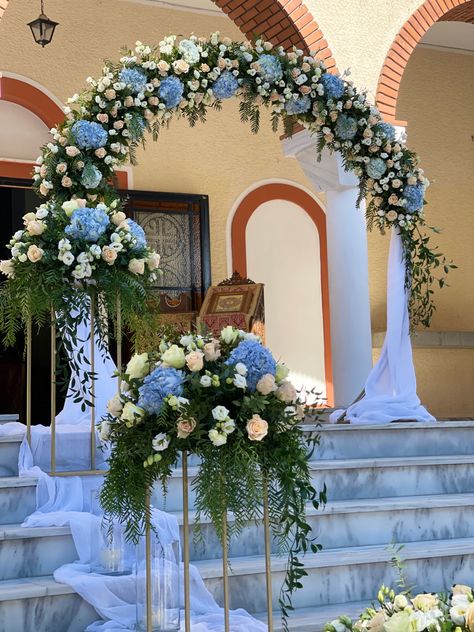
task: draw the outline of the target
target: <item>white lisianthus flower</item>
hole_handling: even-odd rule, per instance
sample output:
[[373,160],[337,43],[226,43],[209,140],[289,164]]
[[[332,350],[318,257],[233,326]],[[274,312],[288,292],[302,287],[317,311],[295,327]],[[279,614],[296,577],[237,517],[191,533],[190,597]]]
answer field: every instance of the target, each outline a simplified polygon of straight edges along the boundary
[[170,437],[164,433],[158,433],[154,438],[152,442],[152,446],[154,451],[158,452],[166,450],[168,448],[170,441]]
[[208,434],[209,438],[213,444],[214,446],[218,447],[223,445],[226,444],[227,440],[227,436],[225,433],[221,433],[216,429],[211,429]]
[[246,377],[248,370],[244,363],[240,362],[235,365],[235,369],[239,375]]
[[131,427],[136,423],[141,420],[145,413],[145,411],[141,408],[131,402],[126,402],[123,408],[121,416],[121,420],[126,422],[127,426]]
[[100,440],[105,442],[109,439],[110,433],[111,427],[110,429],[110,424],[108,420],[103,420],[101,423],[99,437],[100,435]]
[[462,604],[454,606],[450,609],[449,613],[452,620],[454,624],[460,626],[464,626],[465,622],[465,615],[469,606],[466,602],[466,604]]
[[186,359],[185,355],[184,350],[176,345],[172,345],[162,354],[162,358],[163,365],[174,368],[179,369],[183,368],[186,363]]
[[454,593],[451,602],[453,606],[457,605],[461,605],[468,604],[469,602],[468,596],[464,594]]
[[140,354],[136,354],[131,358],[126,367],[125,373],[129,376],[130,379],[134,379],[141,378],[148,374],[149,370],[149,358],[147,352]]
[[107,402],[107,411],[115,417],[118,417],[122,411],[123,407],[123,403],[119,394],[117,392],[114,397]]
[[230,419],[228,419],[223,423],[221,427],[223,432],[226,434],[231,434],[235,431],[236,425],[234,420]]
[[228,417],[230,412],[225,406],[219,405],[212,410],[212,414],[213,418],[217,421],[225,421]]
[[207,388],[211,386],[212,382],[211,377],[207,375],[205,375],[200,378],[200,383],[202,387]]
[[100,258],[101,256],[101,247],[96,244],[94,244],[90,246],[89,250],[91,254],[92,254],[94,258]]
[[220,337],[227,344],[232,344],[238,338],[239,334],[238,330],[237,330],[230,325],[229,325],[222,329]]
[[193,342],[193,337],[191,334],[187,334],[189,335],[182,336],[180,340],[180,343],[183,347],[190,348]]
[[75,259],[71,252],[67,251],[65,251],[59,256],[58,257],[65,265],[69,266],[73,263]]
[[37,211],[36,212],[36,218],[41,220],[47,217],[49,213],[48,209],[44,207],[39,207]]
[[247,382],[246,378],[242,375],[238,373],[236,373],[234,377],[233,382],[234,386],[237,388],[245,389],[247,386]]

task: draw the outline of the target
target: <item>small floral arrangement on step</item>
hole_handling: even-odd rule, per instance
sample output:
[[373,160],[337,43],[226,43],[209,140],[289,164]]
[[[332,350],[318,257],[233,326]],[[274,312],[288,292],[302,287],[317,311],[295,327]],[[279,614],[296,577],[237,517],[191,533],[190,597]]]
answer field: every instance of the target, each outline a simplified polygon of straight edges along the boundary
[[201,464],[192,484],[196,495],[195,506],[198,521],[203,514],[211,519],[221,538],[223,512],[232,512],[233,519],[228,528],[229,536],[238,535],[249,521],[261,519],[264,485],[268,485],[270,521],[274,537],[289,556],[288,574],[282,590],[281,601],[284,614],[291,606],[291,595],[306,573],[298,561],[298,554],[320,549],[311,539],[311,529],[305,520],[305,509],[308,503],[317,507],[325,498],[325,490],[318,494],[312,485],[308,461],[319,436],[305,434],[300,425],[305,410],[294,387],[288,379],[288,370],[284,364],[279,364],[257,336],[229,327],[223,329],[219,338],[190,334],[171,340],[163,339],[157,353],[144,353],[133,356],[125,369],[121,390],[108,404],[109,413],[100,426],[102,439],[110,441],[112,450],[102,496],[104,510],[125,522],[128,534],[133,539],[139,536],[143,528],[146,489],[159,480],[164,490],[183,449],[200,457]]
[[472,588],[465,585],[458,584],[453,587],[450,594],[435,594],[427,593],[419,594],[413,597],[406,593],[395,594],[393,590],[384,586],[380,590],[378,596],[379,605],[367,608],[361,616],[354,624],[348,616],[342,616],[326,625],[325,632],[346,632],[354,630],[363,632],[474,632],[474,600]]

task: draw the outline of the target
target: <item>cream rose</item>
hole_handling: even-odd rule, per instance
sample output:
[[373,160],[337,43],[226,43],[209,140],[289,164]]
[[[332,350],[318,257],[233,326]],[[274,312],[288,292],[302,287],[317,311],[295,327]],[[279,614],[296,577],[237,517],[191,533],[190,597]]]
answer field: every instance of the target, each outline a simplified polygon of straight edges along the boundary
[[44,231],[46,227],[45,223],[42,221],[38,220],[34,220],[34,221],[29,222],[26,228],[26,230],[30,235],[35,236],[41,235]]
[[470,586],[459,584],[457,584],[453,586],[452,592],[453,596],[456,595],[461,595],[472,596],[472,590]]
[[67,169],[67,164],[63,162],[60,162],[56,167],[56,172],[61,175],[66,173]]
[[215,339],[210,342],[206,343],[203,348],[204,355],[206,361],[210,362],[214,362],[219,358],[221,354],[219,341]]
[[36,214],[32,212],[29,212],[24,215],[22,219],[23,219],[24,225],[27,226],[30,222],[35,220],[36,218]]
[[426,612],[438,606],[438,597],[430,593],[425,594],[420,594],[416,596],[412,599],[412,603],[415,608],[423,612]]
[[134,101],[133,97],[129,95],[124,100],[124,106],[126,107],[130,107],[134,105]]
[[165,73],[169,71],[170,65],[164,60],[160,60],[157,65],[157,67],[160,73]]
[[285,380],[279,386],[275,393],[277,398],[286,403],[290,403],[294,402],[297,398],[297,394],[295,388],[291,382]]
[[390,210],[392,211],[387,212],[386,216],[387,220],[391,221],[395,221],[397,219],[398,215],[398,213],[394,210]]
[[115,213],[110,217],[111,222],[117,226],[119,226],[124,222],[126,221],[126,216],[124,212],[120,211],[119,211]]
[[183,60],[179,59],[173,62],[173,68],[176,74],[184,74],[188,72],[189,70],[189,64]]
[[40,261],[44,254],[44,250],[33,244],[34,245],[30,245],[27,251],[27,256],[30,261],[34,263]]
[[132,379],[140,378],[145,376],[149,371],[149,362],[148,353],[143,353],[141,354],[136,354],[131,358],[126,367],[125,373]]
[[123,403],[119,394],[117,393],[114,397],[107,402],[107,411],[115,417],[118,417],[122,411],[123,407]]
[[185,356],[187,368],[192,372],[197,372],[203,369],[204,361],[204,354],[199,351],[192,351]]
[[138,259],[132,258],[134,259],[131,259],[128,265],[128,270],[132,273],[138,275],[143,275],[145,270],[145,260],[143,259]]
[[257,382],[256,387],[257,391],[264,395],[267,395],[276,390],[275,377],[270,374],[266,374]]
[[196,427],[197,423],[195,419],[191,417],[187,418],[180,417],[177,422],[177,434],[178,438],[182,439],[186,439],[193,431]]
[[103,260],[109,265],[113,265],[116,259],[118,254],[116,249],[108,246],[103,246],[101,255]]
[[367,629],[371,632],[383,632],[384,628],[385,620],[385,616],[383,612],[378,612],[368,623]]
[[[105,97],[109,100],[115,99],[116,95],[116,91],[114,89],[110,88],[105,91]],[[107,122],[107,120],[103,121],[101,122]]]
[[63,176],[63,177],[61,180],[61,185],[65,188],[70,188],[72,185],[72,179],[67,176]]
[[167,366],[179,369],[183,368],[186,364],[186,360],[184,350],[176,345],[171,345],[162,355],[162,362]]
[[69,157],[73,157],[77,156],[80,152],[80,150],[75,146],[67,146],[66,149],[66,153]]
[[149,270],[154,270],[158,268],[160,263],[160,256],[157,252],[152,252],[146,261],[146,262],[148,266]]
[[470,632],[474,632],[474,603],[471,603],[468,608],[465,615],[465,626],[469,628]]
[[106,152],[105,148],[101,147],[97,149],[94,152],[97,157],[101,159],[104,158],[107,152]]
[[246,429],[248,436],[251,441],[261,441],[268,433],[268,422],[260,417],[258,414],[254,414],[250,420],[246,423]]
[[121,415],[121,419],[126,422],[127,426],[131,426],[142,418],[145,413],[145,411],[131,402],[126,402]]

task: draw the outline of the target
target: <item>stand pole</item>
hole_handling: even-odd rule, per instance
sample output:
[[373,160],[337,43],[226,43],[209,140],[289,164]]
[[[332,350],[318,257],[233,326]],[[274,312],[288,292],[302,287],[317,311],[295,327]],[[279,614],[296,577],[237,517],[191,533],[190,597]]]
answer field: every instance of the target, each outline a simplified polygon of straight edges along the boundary
[[268,631],[273,632],[273,618],[272,595],[272,583],[271,560],[271,549],[270,526],[269,512],[268,493],[268,479],[266,474],[264,474],[263,485],[263,501],[264,523],[265,555],[266,588],[267,614]]
[[91,410],[91,470],[96,470],[96,449],[95,406],[95,338],[94,334],[95,326],[95,295],[92,293],[90,297],[90,359],[91,381],[90,388]]
[[28,316],[26,323],[26,423],[27,427],[26,434],[28,443],[31,448],[31,423],[32,401],[32,325],[31,316]]
[[150,522],[151,500],[151,496],[149,486],[146,492],[146,505],[145,528],[145,543],[146,551],[145,549],[146,563],[146,632],[153,632],[152,594],[152,571],[151,548],[151,526]]
[[56,397],[56,355],[57,351],[56,344],[56,325],[54,308],[51,306],[51,323],[50,327],[51,339],[50,353],[51,357],[50,390],[51,422],[50,420],[51,436],[51,473],[55,474],[56,466]]
[[190,609],[190,575],[189,566],[190,562],[189,543],[189,508],[188,485],[188,455],[187,450],[183,450],[182,455],[182,474],[183,496],[183,552],[184,574],[184,593],[185,615],[185,632],[191,632]]
[[117,294],[117,298],[116,309],[117,313],[116,317],[117,321],[116,332],[116,351],[117,361],[118,379],[117,377],[118,385],[118,392],[120,395],[120,391],[121,379],[120,374],[122,370],[122,330],[121,307],[121,299],[120,294]]
[[227,525],[227,512],[225,508],[222,517],[222,530],[223,574],[223,585],[224,607],[224,628],[225,632],[230,632],[229,603],[229,591],[228,568],[228,548]]

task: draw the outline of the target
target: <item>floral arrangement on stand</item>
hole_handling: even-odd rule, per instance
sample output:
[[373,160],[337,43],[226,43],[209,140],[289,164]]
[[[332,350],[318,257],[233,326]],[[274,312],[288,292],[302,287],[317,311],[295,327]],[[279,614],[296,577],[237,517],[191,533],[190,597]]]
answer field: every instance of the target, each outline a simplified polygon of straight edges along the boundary
[[288,555],[287,576],[279,598],[285,618],[291,608],[291,596],[306,572],[298,559],[298,554],[321,548],[311,540],[311,529],[305,519],[305,506],[310,502],[317,508],[325,499],[325,489],[318,493],[312,486],[308,462],[319,437],[315,433],[307,438],[299,424],[305,412],[294,387],[288,379],[288,369],[275,361],[271,353],[255,335],[242,332],[229,326],[223,329],[219,339],[192,334],[176,339],[163,339],[157,353],[144,353],[133,356],[123,374],[121,391],[109,403],[107,416],[101,423],[101,437],[111,444],[110,468],[102,490],[101,502],[105,512],[124,522],[129,539],[138,539],[144,528],[146,491],[158,480],[166,493],[168,481],[183,449],[198,456],[202,462],[192,484],[196,497],[197,524],[203,514],[210,518],[218,534],[222,539],[224,511],[234,514],[228,529],[229,537],[238,535],[249,521],[262,518],[263,484],[267,481],[272,535]]
[[137,223],[125,217],[120,199],[114,199],[107,205],[101,202],[93,204],[86,199],[75,197],[62,203],[52,198],[24,216],[24,229],[15,232],[7,247],[11,250],[11,259],[0,262],[0,270],[7,278],[0,288],[0,328],[6,344],[13,344],[18,333],[28,322],[45,323],[53,320],[62,332],[61,343],[65,347],[74,375],[78,371],[83,350],[78,355],[73,353],[72,343],[76,338],[77,326],[89,315],[92,303],[95,308],[94,328],[98,339],[104,347],[109,327],[108,318],[116,321],[118,309],[122,323],[129,328],[136,323],[136,314],[143,315],[147,312],[148,285],[156,279],[160,256],[148,248],[144,231]]
[[474,600],[472,587],[459,584],[454,586],[449,594],[435,594],[427,593],[419,594],[413,597],[407,591],[397,594],[390,588],[382,586],[378,595],[378,604],[366,609],[359,619],[354,623],[348,616],[343,616],[325,625],[325,632],[347,632],[355,630],[361,632],[474,632]]
[[368,196],[367,216],[369,229],[375,224],[382,232],[395,226],[400,232],[405,254],[407,288],[411,289],[409,306],[412,325],[428,326],[434,309],[433,288],[434,283],[444,284],[443,274],[453,267],[440,252],[430,247],[423,211],[428,181],[419,165],[419,157],[399,139],[393,126],[383,121],[377,107],[371,104],[365,92],[359,92],[347,76],[340,77],[330,73],[315,53],[307,54],[296,48],[288,52],[260,39],[255,42],[235,42],[214,32],[208,39],[194,36],[179,41],[175,36],[166,37],[155,47],[137,42],[135,49],[126,51],[118,63],[106,62],[99,79],[87,78],[88,88],[70,98],[65,109],[66,120],[51,130],[52,141],[45,146],[35,168],[35,188],[40,196],[60,202],[76,197],[104,202],[113,192],[112,184],[114,169],[134,158],[135,148],[148,129],[156,139],[161,129],[169,124],[173,116],[185,117],[191,125],[205,121],[208,108],[220,109],[224,100],[236,96],[241,100],[240,109],[242,121],[249,121],[254,132],[258,132],[261,106],[269,107],[274,131],[282,122],[287,133],[291,134],[296,124],[300,124],[317,137],[319,153],[326,147],[341,154],[346,168],[354,171],[360,180],[360,200]]

